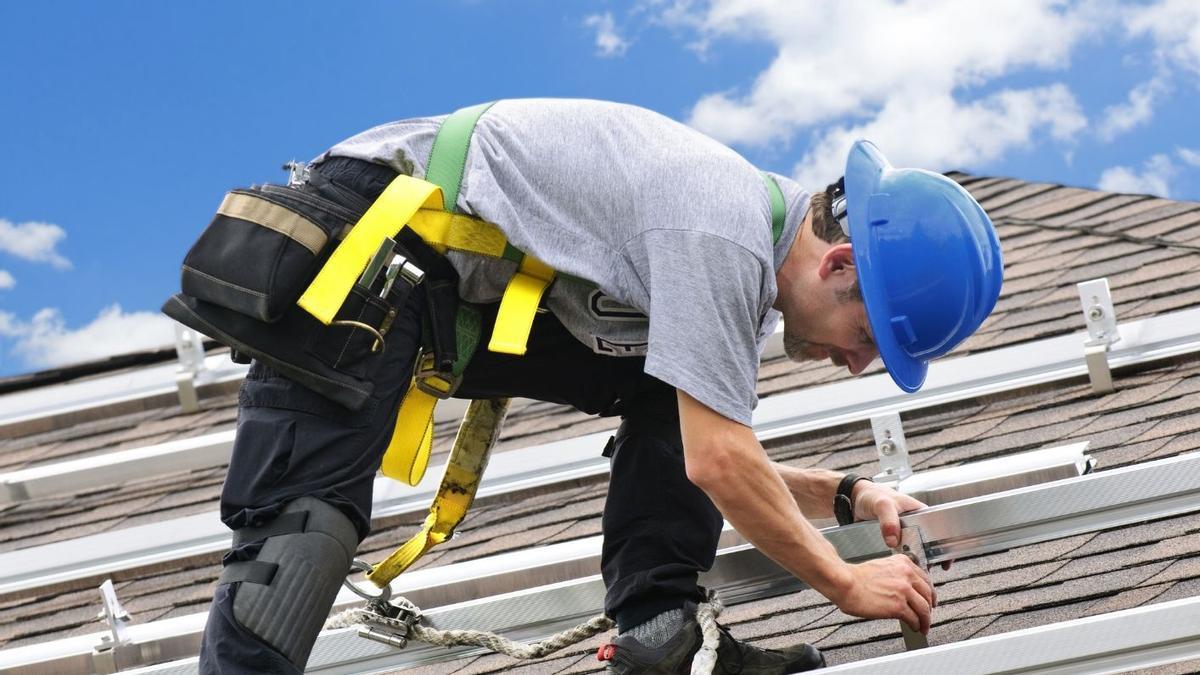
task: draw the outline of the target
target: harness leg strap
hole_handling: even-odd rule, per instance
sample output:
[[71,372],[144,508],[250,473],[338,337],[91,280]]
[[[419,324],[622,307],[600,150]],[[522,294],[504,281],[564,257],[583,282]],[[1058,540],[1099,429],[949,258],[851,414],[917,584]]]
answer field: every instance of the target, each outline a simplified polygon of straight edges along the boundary
[[302,497],[289,503],[275,521],[262,528],[252,528],[244,535],[235,534],[235,541],[249,543],[256,534],[266,534],[256,560],[228,565],[219,583],[239,582],[233,605],[234,619],[298,667],[303,668],[346,574],[358,544],[357,532],[352,522],[338,509],[316,498]]

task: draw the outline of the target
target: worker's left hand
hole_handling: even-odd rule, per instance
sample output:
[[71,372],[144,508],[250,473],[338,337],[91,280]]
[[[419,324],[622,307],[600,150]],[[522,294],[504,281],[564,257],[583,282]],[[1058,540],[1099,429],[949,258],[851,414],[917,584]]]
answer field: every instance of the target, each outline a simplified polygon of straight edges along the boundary
[[[856,520],[879,520],[883,540],[889,547],[896,548],[901,544],[901,527],[899,514],[926,508],[927,505],[916,499],[898,492],[891,488],[868,481],[860,481],[854,485],[853,493],[854,513]],[[949,569],[951,563],[947,562],[942,565],[943,569]]]

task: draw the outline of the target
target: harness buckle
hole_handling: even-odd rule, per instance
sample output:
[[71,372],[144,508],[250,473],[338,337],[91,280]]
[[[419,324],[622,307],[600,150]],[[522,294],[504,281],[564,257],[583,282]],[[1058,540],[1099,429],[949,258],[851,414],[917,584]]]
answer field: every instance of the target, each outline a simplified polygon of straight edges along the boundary
[[456,392],[462,381],[462,376],[444,373],[436,369],[435,355],[429,351],[423,351],[418,358],[414,373],[414,386],[420,391],[441,400],[449,399]]

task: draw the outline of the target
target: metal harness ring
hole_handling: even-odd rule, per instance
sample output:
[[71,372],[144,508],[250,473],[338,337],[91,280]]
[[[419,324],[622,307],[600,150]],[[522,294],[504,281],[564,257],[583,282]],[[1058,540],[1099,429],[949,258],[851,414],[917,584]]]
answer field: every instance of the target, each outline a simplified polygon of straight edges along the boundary
[[356,572],[370,573],[375,567],[367,562],[356,558],[352,560],[351,567],[342,584],[347,588],[360,597],[368,601],[385,603],[389,601],[391,596],[391,589],[390,585],[385,586],[379,590],[378,595],[372,595],[364,591],[355,584],[351,582],[350,577]]

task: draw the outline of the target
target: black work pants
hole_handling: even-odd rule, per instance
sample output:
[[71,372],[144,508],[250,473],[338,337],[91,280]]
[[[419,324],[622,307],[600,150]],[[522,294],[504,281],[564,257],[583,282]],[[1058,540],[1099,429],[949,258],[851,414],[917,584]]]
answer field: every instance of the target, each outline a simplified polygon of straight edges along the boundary
[[[612,468],[603,518],[602,570],[607,589],[606,610],[624,629],[700,596],[696,575],[712,565],[723,519],[712,502],[686,478],[675,389],[643,373],[643,359],[598,356],[577,340],[550,314],[537,315],[526,355],[517,357],[486,351],[497,306],[484,306],[484,334],[456,395],[462,398],[523,397],[569,405],[588,413],[623,418],[618,432],[608,448]],[[317,497],[339,508],[354,524],[361,540],[369,533],[373,482],[392,431],[401,397],[409,382],[420,341],[420,327],[425,298],[418,285],[389,333],[383,363],[371,376],[376,389],[362,410],[351,412],[255,362],[240,393],[238,429],[221,502],[221,518],[233,530],[267,525],[289,501],[305,496]],[[299,668],[243,627],[234,615],[233,604],[240,582],[218,585],[202,643],[201,672],[299,672]],[[318,167],[326,177],[373,200],[393,176],[387,169],[362,162],[337,159]],[[253,542],[227,554],[226,562],[253,558],[258,548]]]

